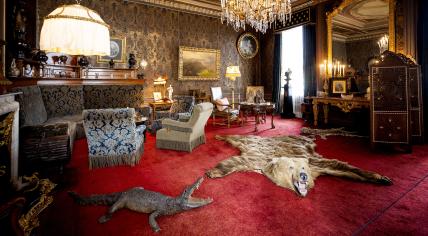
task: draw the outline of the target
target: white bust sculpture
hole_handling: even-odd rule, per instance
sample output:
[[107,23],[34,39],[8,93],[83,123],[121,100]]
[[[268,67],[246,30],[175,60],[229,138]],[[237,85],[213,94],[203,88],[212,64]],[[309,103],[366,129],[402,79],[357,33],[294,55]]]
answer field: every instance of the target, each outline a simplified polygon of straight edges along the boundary
[[167,89],[168,93],[168,97],[171,101],[172,100],[173,88],[171,85],[171,83]]

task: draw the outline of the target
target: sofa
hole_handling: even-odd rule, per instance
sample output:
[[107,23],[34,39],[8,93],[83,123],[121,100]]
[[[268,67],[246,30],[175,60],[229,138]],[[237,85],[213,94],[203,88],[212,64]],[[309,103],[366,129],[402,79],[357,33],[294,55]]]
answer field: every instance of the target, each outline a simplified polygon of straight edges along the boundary
[[46,162],[54,162],[56,166],[63,166],[69,159],[73,150],[73,144],[76,139],[85,138],[82,113],[84,109],[123,108],[129,107],[133,108],[143,116],[150,117],[151,109],[149,106],[143,106],[143,85],[116,85],[112,86],[102,85],[35,85],[37,86],[15,87],[12,92],[23,92],[15,98],[20,104],[20,123],[21,155],[27,165],[36,167],[35,163],[46,166]]

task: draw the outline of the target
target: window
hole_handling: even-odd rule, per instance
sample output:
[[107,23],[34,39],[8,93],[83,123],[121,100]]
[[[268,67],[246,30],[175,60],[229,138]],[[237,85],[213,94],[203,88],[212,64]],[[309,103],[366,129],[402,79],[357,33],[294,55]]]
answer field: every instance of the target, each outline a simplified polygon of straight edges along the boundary
[[[282,32],[281,41],[281,88],[285,86],[285,77],[284,73],[289,69],[291,70],[291,80],[289,86],[289,92],[293,99],[293,112],[297,117],[301,117],[300,105],[303,101],[304,93],[303,51],[303,27],[299,26]],[[284,94],[284,90],[282,88],[281,91],[281,101],[283,101]]]

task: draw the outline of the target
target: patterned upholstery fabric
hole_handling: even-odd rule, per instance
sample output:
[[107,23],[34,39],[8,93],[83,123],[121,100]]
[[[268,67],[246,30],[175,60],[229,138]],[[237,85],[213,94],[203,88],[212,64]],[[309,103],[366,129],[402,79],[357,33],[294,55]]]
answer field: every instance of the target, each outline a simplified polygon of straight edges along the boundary
[[146,126],[139,126],[137,130],[134,119],[135,111],[133,108],[119,108],[117,109],[92,109],[83,111],[84,121],[84,126],[87,138],[89,151],[89,168],[95,168],[120,165],[130,165],[132,166],[138,163],[144,150],[144,138],[142,134]]
[[17,95],[16,98],[20,105],[20,126],[24,126],[39,125],[43,123],[47,120],[47,113],[44,105],[40,88],[37,86],[28,86],[24,87],[17,87],[12,90],[14,92],[22,92],[22,94]]
[[205,133],[204,131],[205,125],[211,114],[213,110],[213,103],[202,103],[195,106],[191,118],[186,122],[182,122],[170,119],[166,119],[162,120],[162,124],[163,128],[157,132],[156,137],[156,144],[157,148],[178,150],[191,152],[194,148],[204,143],[205,143]]
[[73,115],[81,114],[83,110],[83,100],[84,102],[83,93],[83,86],[40,86],[40,90],[41,89],[45,107],[49,118],[54,117],[59,117]]
[[155,115],[155,119],[159,119],[168,118],[175,120],[178,120],[180,116],[185,116],[190,117],[193,110],[193,108],[195,104],[195,100],[194,96],[185,96],[178,95],[174,96],[174,98],[175,102],[171,107],[169,111],[157,111]]
[[97,85],[85,85],[83,89],[84,95],[84,108],[87,109],[119,108],[131,107],[134,108],[140,107],[144,102],[143,90],[144,86],[140,85],[117,85],[113,86]]

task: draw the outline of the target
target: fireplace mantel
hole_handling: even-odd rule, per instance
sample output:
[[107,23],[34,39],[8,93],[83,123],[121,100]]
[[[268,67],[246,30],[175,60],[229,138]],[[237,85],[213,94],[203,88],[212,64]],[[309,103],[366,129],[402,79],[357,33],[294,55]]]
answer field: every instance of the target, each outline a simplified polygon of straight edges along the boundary
[[22,180],[19,176],[18,169],[19,145],[19,103],[15,101],[15,95],[19,94],[21,93],[10,93],[6,94],[0,95],[0,115],[7,114],[11,112],[14,112],[13,124],[12,128],[11,147],[11,169],[10,167],[11,175],[11,182],[15,188],[19,190],[23,187]]

